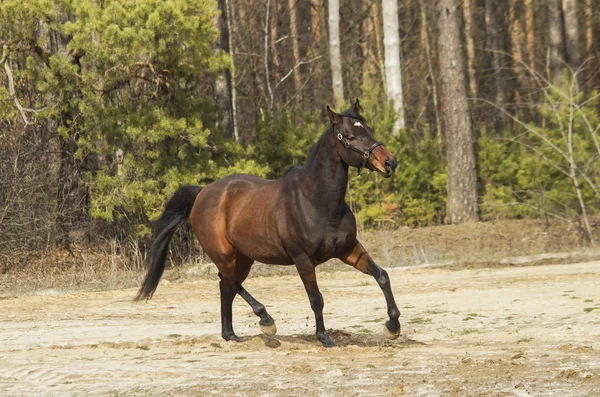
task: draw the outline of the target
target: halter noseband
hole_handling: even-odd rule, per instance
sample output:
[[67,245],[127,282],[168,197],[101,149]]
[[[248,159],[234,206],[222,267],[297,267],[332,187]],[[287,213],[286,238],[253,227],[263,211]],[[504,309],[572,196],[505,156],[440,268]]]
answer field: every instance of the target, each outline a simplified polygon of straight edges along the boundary
[[357,175],[360,176],[362,169],[366,166],[372,151],[377,147],[383,145],[383,143],[378,141],[373,144],[368,150],[364,151],[356,147],[349,143],[343,135],[339,131],[337,134],[337,139],[341,142],[345,149],[349,149],[353,151],[362,155],[363,157],[363,162],[361,166],[357,169]]

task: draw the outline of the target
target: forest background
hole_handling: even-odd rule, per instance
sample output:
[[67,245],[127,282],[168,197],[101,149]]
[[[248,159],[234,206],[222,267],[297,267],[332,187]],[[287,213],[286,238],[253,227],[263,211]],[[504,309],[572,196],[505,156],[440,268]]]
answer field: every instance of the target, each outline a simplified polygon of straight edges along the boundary
[[[327,126],[326,104],[342,110],[359,97],[368,122],[398,160],[398,172],[390,181],[373,174],[351,178],[347,199],[362,229],[414,227],[505,219],[533,218],[563,222],[590,245],[598,239],[595,227],[600,221],[600,130],[598,90],[600,83],[600,0],[340,0],[135,0],[0,0],[0,270],[4,272],[57,249],[72,253],[84,246],[115,246],[133,261],[143,257],[153,225],[170,194],[182,184],[206,184],[232,173],[249,173],[276,179],[291,165],[303,162],[310,147]],[[176,236],[176,252],[196,249],[187,229]]]

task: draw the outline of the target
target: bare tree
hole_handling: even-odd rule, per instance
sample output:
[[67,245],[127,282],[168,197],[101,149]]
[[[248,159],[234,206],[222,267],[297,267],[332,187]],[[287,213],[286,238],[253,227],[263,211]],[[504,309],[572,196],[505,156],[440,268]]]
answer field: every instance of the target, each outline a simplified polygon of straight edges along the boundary
[[400,129],[404,128],[405,125],[403,96],[402,87],[401,54],[399,34],[398,13],[397,0],[383,0],[382,4],[383,18],[383,28],[385,55],[385,70],[386,92],[388,100],[392,100],[394,104],[394,108],[398,114],[398,118],[393,127],[393,134],[398,135]]
[[328,0],[329,8],[329,33],[330,59],[332,75],[332,82],[334,101],[338,107],[343,101],[344,99],[344,91],[341,60],[340,45],[339,18],[339,0]]
[[447,204],[446,223],[460,223],[478,220],[478,212],[475,164],[472,139],[472,126],[466,92],[465,71],[463,46],[460,29],[460,10],[454,0],[439,0],[437,4],[438,22],[440,34],[438,42],[440,76],[441,84],[441,113],[445,136],[447,165],[448,169],[447,182]]

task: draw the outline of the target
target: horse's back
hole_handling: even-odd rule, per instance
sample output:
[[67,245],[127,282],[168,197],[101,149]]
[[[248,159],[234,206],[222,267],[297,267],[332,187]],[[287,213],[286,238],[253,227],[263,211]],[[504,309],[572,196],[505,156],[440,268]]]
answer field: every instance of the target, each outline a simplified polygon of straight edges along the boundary
[[276,224],[276,216],[281,188],[280,180],[267,180],[253,175],[243,174],[235,174],[214,182],[206,186],[197,197],[194,207],[190,216],[194,231],[200,243],[214,262],[219,259],[215,258],[226,251],[238,252],[253,259],[268,263],[287,263],[288,259],[277,235]]

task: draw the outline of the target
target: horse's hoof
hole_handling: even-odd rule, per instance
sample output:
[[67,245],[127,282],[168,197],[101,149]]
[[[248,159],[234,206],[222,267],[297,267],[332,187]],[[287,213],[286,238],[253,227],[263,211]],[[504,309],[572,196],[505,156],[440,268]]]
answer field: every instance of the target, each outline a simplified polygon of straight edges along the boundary
[[390,331],[387,326],[388,325],[384,325],[384,334],[386,338],[390,340],[394,340],[398,338],[400,335],[400,328],[395,332]]
[[331,348],[336,346],[335,344],[330,338],[327,334],[317,334],[317,339],[321,342],[323,346],[327,348]]
[[234,334],[230,334],[232,335],[222,335],[222,338],[226,341],[241,342],[241,339]]
[[269,325],[260,325],[260,328],[263,333],[269,336],[274,336],[277,332],[277,328],[275,323],[273,321],[273,324]]

